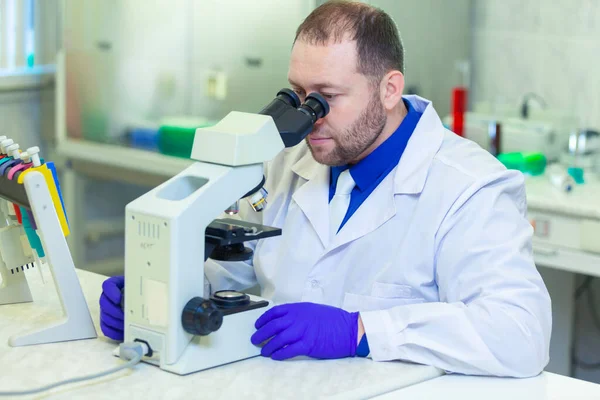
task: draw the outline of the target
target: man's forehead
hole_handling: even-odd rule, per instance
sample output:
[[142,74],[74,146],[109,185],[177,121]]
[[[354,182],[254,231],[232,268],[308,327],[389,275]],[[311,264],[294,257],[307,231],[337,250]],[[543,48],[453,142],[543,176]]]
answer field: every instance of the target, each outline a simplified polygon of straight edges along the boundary
[[294,44],[292,50],[292,60],[295,58],[307,58],[312,55],[317,54],[322,57],[343,57],[348,59],[357,60],[357,43],[355,40],[345,39],[338,41],[331,39],[329,41],[322,43],[315,43],[299,39]]
[[357,60],[355,43],[346,41],[338,43],[330,43],[323,45],[309,43],[302,41],[297,41],[294,45],[291,56],[288,77],[289,82],[298,86],[324,87],[343,86],[348,76],[357,73]]
[[304,80],[300,81],[294,80],[293,76],[288,76],[288,80],[290,84],[294,87],[301,88],[305,86],[318,90],[328,88],[335,88],[344,89],[349,87],[348,83],[343,81],[322,79],[318,78],[310,80]]

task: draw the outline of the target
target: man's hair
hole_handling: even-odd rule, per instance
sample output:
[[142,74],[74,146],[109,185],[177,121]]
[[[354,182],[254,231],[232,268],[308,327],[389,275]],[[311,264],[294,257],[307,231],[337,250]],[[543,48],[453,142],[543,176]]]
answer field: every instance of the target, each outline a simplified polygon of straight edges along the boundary
[[358,72],[377,82],[387,73],[392,70],[398,70],[404,74],[404,51],[401,39],[396,24],[388,14],[378,8],[358,2],[344,1],[328,1],[317,8],[307,17],[297,29],[294,44],[298,39],[313,45],[325,45],[330,42],[339,43],[345,40],[355,40],[357,51],[357,68]]

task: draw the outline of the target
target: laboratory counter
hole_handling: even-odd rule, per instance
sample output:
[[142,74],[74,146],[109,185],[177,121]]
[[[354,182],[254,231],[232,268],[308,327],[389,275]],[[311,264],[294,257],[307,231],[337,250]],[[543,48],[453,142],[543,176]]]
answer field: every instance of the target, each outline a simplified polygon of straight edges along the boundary
[[534,378],[519,379],[450,375],[444,376],[376,397],[377,400],[392,400],[396,399],[425,400],[435,399],[454,400],[593,400],[600,399],[600,385],[548,372],[544,372]]
[[[369,359],[357,358],[334,360],[294,360],[281,362],[262,357],[254,358],[184,376],[166,372],[153,365],[141,363],[133,368],[90,381],[66,385],[41,394],[22,398],[67,399],[169,399],[198,398],[215,399],[249,398],[322,398],[358,399],[371,397],[440,376],[444,372],[432,367],[399,362],[378,363]],[[93,374],[113,368],[125,362],[112,355],[117,343],[103,336],[98,325],[99,305],[98,301],[104,276],[81,270],[77,271],[99,337],[95,339],[12,348],[8,344],[9,337],[60,317],[60,307],[49,270],[45,268],[45,285],[36,269],[25,270],[35,302],[0,306],[0,391],[23,390],[36,388],[70,378]]]
[[572,191],[564,191],[551,184],[547,176],[526,177],[526,185],[528,216],[535,229],[533,244],[536,264],[542,266],[593,276],[600,276],[600,239],[600,204],[597,199],[600,195],[600,177],[595,174],[587,174],[585,183],[574,187]]
[[[361,399],[379,396],[383,399],[454,397],[464,400],[486,396],[486,400],[496,399],[502,393],[509,394],[511,400],[526,399],[600,399],[600,386],[549,373],[528,379],[479,378],[444,374],[441,370],[432,367],[399,362],[374,362],[369,359],[357,358],[334,360],[320,360],[300,359],[278,362],[261,356],[181,377],[145,363],[95,380],[62,386],[40,394],[17,398],[72,399],[133,399],[142,398],[155,399],[208,398],[212,399],[249,398],[322,398]],[[32,389],[66,379],[98,373],[120,365],[123,361],[112,355],[117,343],[104,337],[98,326],[99,305],[98,301],[104,276],[81,270],[76,271],[100,337],[93,339],[13,348],[8,345],[8,337],[60,318],[60,307],[49,270],[43,266],[44,284],[38,269],[25,270],[35,302],[0,306],[0,364],[3,368],[0,377],[0,391]]]

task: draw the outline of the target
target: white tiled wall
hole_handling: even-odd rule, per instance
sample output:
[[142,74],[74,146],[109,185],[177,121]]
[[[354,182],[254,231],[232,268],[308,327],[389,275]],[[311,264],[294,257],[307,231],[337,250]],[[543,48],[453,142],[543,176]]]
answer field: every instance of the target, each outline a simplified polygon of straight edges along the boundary
[[474,100],[518,104],[524,94],[532,91],[542,96],[551,108],[574,113],[579,116],[582,127],[600,128],[600,39],[600,0],[474,0],[473,43],[473,81],[472,91]]

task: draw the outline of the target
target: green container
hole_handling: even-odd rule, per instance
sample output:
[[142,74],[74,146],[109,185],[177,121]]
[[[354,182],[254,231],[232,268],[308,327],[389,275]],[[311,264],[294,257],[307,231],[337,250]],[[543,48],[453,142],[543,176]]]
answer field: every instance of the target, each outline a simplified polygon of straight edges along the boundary
[[544,173],[547,163],[546,157],[541,153],[530,153],[516,152],[514,153],[503,153],[498,155],[497,159],[509,169],[514,169],[533,176],[540,175]]
[[196,129],[213,125],[215,124],[203,118],[181,117],[183,118],[171,118],[163,120],[158,133],[158,148],[161,153],[173,156],[185,158],[190,158],[192,148]]
[[[97,110],[84,110],[82,117],[82,135],[84,139],[101,143],[107,143],[108,139],[109,123],[108,118],[105,114]],[[76,131],[69,134],[75,135]]]

